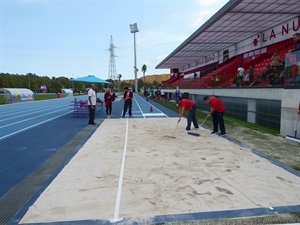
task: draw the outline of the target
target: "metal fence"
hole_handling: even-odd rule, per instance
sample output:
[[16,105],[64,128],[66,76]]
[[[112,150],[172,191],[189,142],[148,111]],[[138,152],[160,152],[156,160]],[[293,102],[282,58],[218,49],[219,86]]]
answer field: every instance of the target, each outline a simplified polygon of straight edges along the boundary
[[[281,101],[279,100],[254,99],[249,98],[227,97],[219,97],[226,106],[226,111],[225,116],[236,119],[246,122],[249,122],[279,131],[280,131],[281,106]],[[210,109],[209,105],[203,102],[203,95],[190,95],[190,99],[194,99],[200,109],[208,112]],[[250,100],[254,105],[254,107],[250,107]]]

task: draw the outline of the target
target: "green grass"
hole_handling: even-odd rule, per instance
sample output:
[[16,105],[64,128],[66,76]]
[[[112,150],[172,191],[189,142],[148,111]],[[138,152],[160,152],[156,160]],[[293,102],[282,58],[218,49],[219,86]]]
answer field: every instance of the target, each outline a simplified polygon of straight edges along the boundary
[[0,104],[4,104],[4,95],[1,94],[0,97]]
[[53,93],[49,94],[36,94],[34,95],[34,99],[35,101],[44,100],[52,99],[57,98],[57,95]]
[[300,219],[300,213],[293,213],[289,214],[276,214],[268,216],[247,217],[241,218],[223,219],[219,219],[205,220],[195,221],[179,222],[169,223],[169,225],[234,225],[253,225],[274,224],[280,224],[295,223],[299,223]]

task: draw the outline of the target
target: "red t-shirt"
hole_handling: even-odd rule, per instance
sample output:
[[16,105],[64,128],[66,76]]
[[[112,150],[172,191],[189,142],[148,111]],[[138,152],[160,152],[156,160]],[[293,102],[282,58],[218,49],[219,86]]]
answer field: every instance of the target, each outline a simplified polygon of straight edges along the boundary
[[195,104],[194,102],[188,99],[181,99],[183,100],[179,101],[179,106],[180,108],[184,107],[186,111],[187,110],[190,110]]
[[221,100],[215,97],[211,97],[209,101],[209,103],[210,107],[214,109],[214,111],[219,112],[224,112],[226,108],[225,107],[225,106]]

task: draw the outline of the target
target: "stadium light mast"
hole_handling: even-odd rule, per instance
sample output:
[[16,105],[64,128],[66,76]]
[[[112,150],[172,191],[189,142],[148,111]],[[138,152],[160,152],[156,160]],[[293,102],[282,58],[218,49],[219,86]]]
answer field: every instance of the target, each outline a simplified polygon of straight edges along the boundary
[[138,70],[136,66],[136,40],[135,35],[138,31],[139,32],[137,25],[137,23],[133,23],[135,24],[130,24],[130,32],[133,33],[134,37],[134,66],[135,82],[135,92],[138,92],[137,74]]

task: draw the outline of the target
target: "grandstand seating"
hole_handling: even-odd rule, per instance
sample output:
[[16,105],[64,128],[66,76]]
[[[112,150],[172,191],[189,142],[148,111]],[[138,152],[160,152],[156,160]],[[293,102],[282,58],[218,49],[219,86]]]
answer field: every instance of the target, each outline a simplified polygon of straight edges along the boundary
[[[255,70],[254,79],[256,79],[261,72],[269,65],[270,65],[270,59],[273,53],[276,52],[277,52],[279,56],[283,61],[285,58],[285,56],[288,51],[294,48],[294,44],[292,39],[290,39],[288,40],[277,44],[271,45],[273,46],[268,46],[268,53],[264,55],[264,58],[259,62],[255,64]],[[267,86],[269,83],[269,79],[264,80],[266,81],[262,81],[256,84],[256,86]]]
[[222,87],[226,82],[232,78],[233,74],[237,75],[236,74],[236,70],[238,67],[242,62],[242,56],[237,56],[239,57],[234,57],[223,63],[219,65],[218,69],[210,73],[204,77],[199,79],[191,84],[191,87],[195,88],[206,87],[215,87],[215,78],[218,73],[220,77],[220,86]]
[[[254,78],[255,80],[259,75],[270,63],[270,59],[274,52],[277,52],[281,59],[285,59],[285,56],[288,51],[294,48],[294,43],[292,39],[289,39],[282,42],[267,46],[267,52],[261,55],[250,61],[246,62],[243,61],[243,55],[235,56],[224,62],[219,64],[216,69],[206,75],[202,76],[196,80],[192,78],[188,79],[184,79],[183,76],[178,77],[169,79],[169,80],[163,83],[165,87],[173,88],[177,86],[181,88],[215,88],[215,78],[218,73],[220,77],[220,83],[219,87],[232,87],[234,78],[235,78],[237,73],[237,67],[242,64],[248,74],[250,65],[253,65],[255,69]],[[253,85],[260,86],[267,86],[269,83],[269,79],[264,80]],[[187,71],[184,73],[190,73],[195,71]],[[204,68],[199,68],[200,70]]]
[[166,81],[163,82],[163,85],[167,85],[168,87],[168,84],[173,84],[177,82],[178,82],[183,79],[183,76],[172,76],[171,78]]

